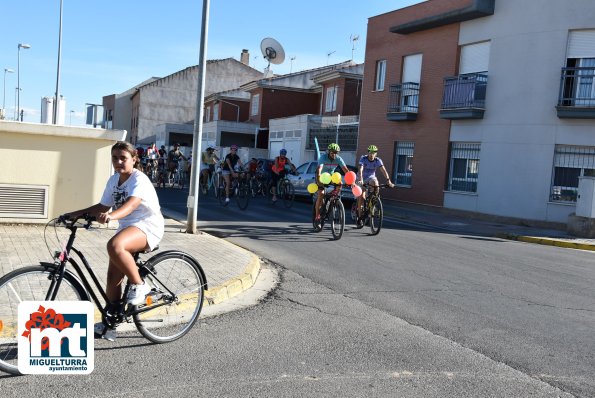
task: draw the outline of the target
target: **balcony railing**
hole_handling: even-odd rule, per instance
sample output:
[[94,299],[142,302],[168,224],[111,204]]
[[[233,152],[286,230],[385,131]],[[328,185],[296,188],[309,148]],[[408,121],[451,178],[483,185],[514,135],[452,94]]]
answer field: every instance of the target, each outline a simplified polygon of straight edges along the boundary
[[483,73],[471,73],[457,76],[449,77],[444,78],[444,86],[443,97],[440,112],[441,119],[482,119],[484,114],[487,83],[487,74]]
[[595,118],[595,67],[562,67],[560,89],[558,103],[556,109],[559,118]]
[[417,119],[419,96],[419,83],[410,82],[396,84],[390,85],[389,94],[389,103],[387,111],[387,120],[396,121],[411,121]]

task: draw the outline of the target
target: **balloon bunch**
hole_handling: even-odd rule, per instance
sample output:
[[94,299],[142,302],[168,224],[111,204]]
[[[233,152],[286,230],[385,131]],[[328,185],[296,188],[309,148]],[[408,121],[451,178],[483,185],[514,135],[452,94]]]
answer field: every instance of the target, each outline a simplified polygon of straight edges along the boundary
[[[362,189],[359,185],[355,185],[356,175],[353,171],[350,171],[345,174],[345,183],[348,185],[352,185],[352,192],[355,197],[359,197],[362,193]],[[320,183],[327,185],[331,183],[338,184],[342,183],[342,178],[340,173],[336,172],[332,174],[325,172],[320,175]],[[318,189],[318,185],[315,183],[311,183],[307,186],[307,190],[310,194],[314,194]]]

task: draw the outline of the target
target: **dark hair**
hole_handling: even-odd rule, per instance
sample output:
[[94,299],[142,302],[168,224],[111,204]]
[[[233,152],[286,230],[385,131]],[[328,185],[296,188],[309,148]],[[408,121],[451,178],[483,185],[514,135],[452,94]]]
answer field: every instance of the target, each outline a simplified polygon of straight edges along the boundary
[[136,148],[130,143],[123,141],[118,141],[112,146],[111,151],[112,152],[115,150],[123,150],[129,152],[132,158],[136,158],[135,162],[134,163],[134,168],[140,169],[140,161]]

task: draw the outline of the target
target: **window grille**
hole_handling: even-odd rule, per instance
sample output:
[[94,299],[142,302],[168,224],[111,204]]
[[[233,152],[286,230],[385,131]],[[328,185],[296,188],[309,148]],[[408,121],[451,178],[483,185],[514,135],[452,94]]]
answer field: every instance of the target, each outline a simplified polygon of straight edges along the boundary
[[595,177],[595,147],[556,145],[554,155],[550,200],[562,202],[577,202],[579,176],[588,176]]
[[342,151],[355,151],[357,148],[357,141],[359,128],[356,126],[338,126],[340,127],[323,128],[325,127],[315,128],[310,128],[308,135],[308,145],[307,149],[314,150],[316,149],[314,138],[317,138],[320,150],[324,152],[330,143],[338,143]]
[[393,178],[397,185],[404,186],[411,186],[412,184],[413,163],[414,147],[414,142],[401,141],[396,143],[396,163],[395,174]]
[[473,192],[477,192],[477,185],[479,172],[480,152],[480,143],[451,143],[450,164],[449,172],[448,189],[450,191]]

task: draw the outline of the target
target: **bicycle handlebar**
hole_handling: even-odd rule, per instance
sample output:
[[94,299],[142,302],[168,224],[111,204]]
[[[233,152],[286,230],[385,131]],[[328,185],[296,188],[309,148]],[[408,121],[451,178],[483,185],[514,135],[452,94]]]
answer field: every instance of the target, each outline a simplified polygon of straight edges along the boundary
[[85,229],[89,229],[92,223],[92,222],[96,221],[96,217],[91,215],[85,212],[84,214],[71,218],[66,215],[61,215],[57,218],[57,222],[63,224],[67,228],[71,228],[81,219],[85,221],[83,226]]

